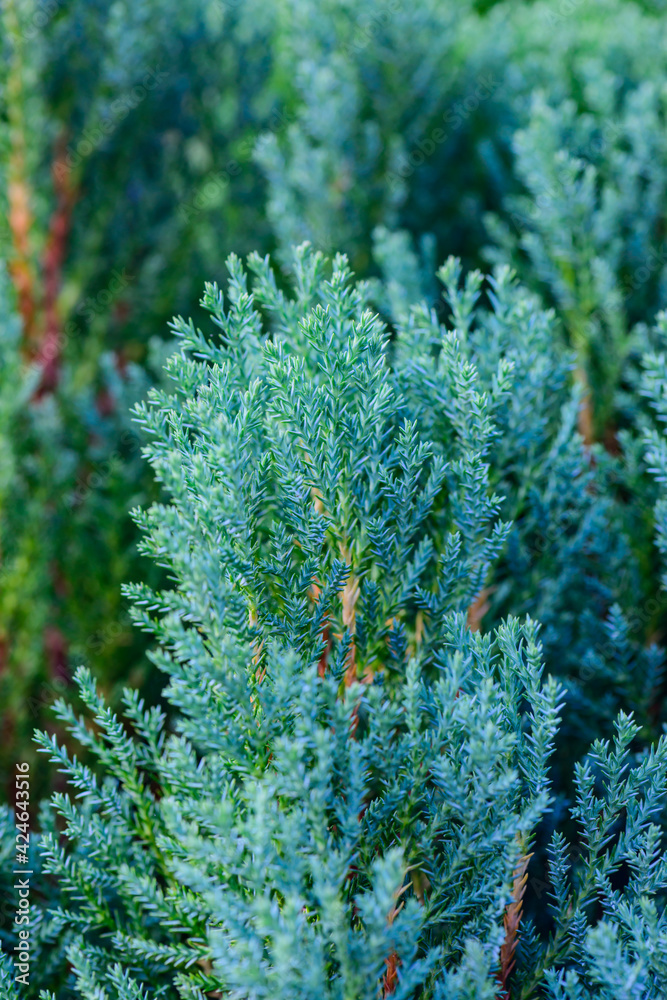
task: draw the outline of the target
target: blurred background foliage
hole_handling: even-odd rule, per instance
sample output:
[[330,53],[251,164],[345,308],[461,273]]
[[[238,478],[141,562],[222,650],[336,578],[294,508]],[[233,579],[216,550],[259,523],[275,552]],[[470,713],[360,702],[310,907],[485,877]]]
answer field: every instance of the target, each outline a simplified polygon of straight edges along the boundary
[[[613,685],[632,674],[647,725],[659,723],[661,654],[646,647],[662,639],[665,618],[652,530],[655,493],[629,429],[649,420],[639,388],[641,354],[664,345],[664,327],[654,319],[667,304],[667,14],[665,3],[622,0],[560,0],[532,3],[459,0],[290,0],[2,0],[0,28],[0,532],[0,770],[4,794],[14,760],[34,760],[30,733],[46,722],[50,701],[69,687],[75,666],[89,663],[109,696],[128,679],[155,698],[160,684],[147,665],[141,634],[132,629],[120,592],[121,581],[150,578],[156,571],[137,555],[129,508],[148,502],[154,490],[128,409],[160,375],[170,344],[169,319],[176,314],[197,316],[204,280],[223,280],[226,254],[258,250],[284,260],[290,244],[306,239],[324,251],[344,250],[358,275],[378,279],[377,304],[396,328],[405,303],[422,298],[441,315],[432,276],[436,264],[455,253],[467,268],[507,263],[554,312],[536,343],[553,396],[544,413],[556,459],[535,466],[534,489],[521,509],[506,511],[519,525],[478,612],[483,627],[508,611],[535,614],[544,621],[549,667],[572,676],[584,727],[591,683]],[[570,416],[594,458],[589,472],[557,436],[570,378],[581,384],[582,406]],[[549,621],[572,621],[572,633],[549,644]],[[523,455],[506,457],[497,489]],[[528,389],[520,417],[530,425],[532,398]]]

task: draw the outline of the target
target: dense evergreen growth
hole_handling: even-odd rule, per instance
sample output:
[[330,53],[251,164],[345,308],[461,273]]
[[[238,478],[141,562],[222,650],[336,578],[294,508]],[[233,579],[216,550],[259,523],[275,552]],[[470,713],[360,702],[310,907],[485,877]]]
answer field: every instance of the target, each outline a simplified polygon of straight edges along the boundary
[[[8,804],[0,813],[0,1000],[200,1000],[204,997],[358,1000],[389,996],[438,1000],[658,1000],[667,994],[665,648],[667,565],[667,145],[667,13],[659,0],[513,3],[434,0],[128,2],[1,0],[0,13],[0,771]],[[16,983],[16,824],[25,813],[15,786],[16,763],[30,770],[30,984]]]
[[[302,3],[295,0],[185,3],[3,0],[0,45],[0,251],[9,269],[21,330],[11,346],[3,339],[3,368],[35,363],[38,376],[10,431],[17,462],[3,502],[0,685],[4,728],[12,734],[0,753],[3,772],[16,756],[31,757],[30,733],[82,661],[94,668],[109,690],[120,677],[146,680],[142,645],[119,594],[122,580],[152,572],[134,557],[136,537],[127,513],[132,503],[152,496],[127,407],[160,377],[167,320],[177,311],[194,315],[203,281],[222,278],[226,254],[289,248],[304,238],[330,254],[343,249],[360,275],[378,275],[384,233],[405,230],[420,248],[420,265],[398,264],[411,301],[433,296],[435,264],[455,252],[471,267],[509,261],[526,284],[555,306],[567,341],[577,354],[577,379],[594,390],[580,417],[582,431],[615,451],[618,432],[634,423],[637,368],[646,345],[635,323],[650,323],[665,302],[663,86],[667,71],[663,8],[658,1],[598,0],[508,4],[441,0]],[[648,514],[640,526],[642,571],[652,557]],[[652,573],[642,581],[640,604],[656,599]],[[654,611],[634,636],[640,643],[655,630]]]
[[[515,996],[614,996],[619,977],[637,976],[648,998],[665,990],[658,911],[664,883],[660,821],[667,781],[667,741],[660,739],[643,755],[650,734],[614,704],[642,685],[658,657],[623,646],[622,610],[611,609],[608,627],[619,683],[602,702],[600,728],[610,731],[574,769],[572,805],[553,811],[564,782],[548,773],[561,708],[580,734],[558,681],[544,674],[538,623],[509,617],[483,634],[477,630],[478,598],[513,530],[520,548],[524,529],[501,519],[503,502],[491,489],[513,466],[496,443],[518,399],[548,397],[523,359],[552,319],[501,270],[494,279],[490,311],[474,309],[480,276],[458,283],[459,265],[451,258],[440,271],[456,327],[439,326],[423,305],[410,310],[394,338],[366,304],[372,286],[354,283],[343,256],[327,262],[304,245],[293,257],[293,298],[280,289],[266,259],[250,257],[253,289],[237,257],[230,258],[227,303],[217,285],[208,285],[203,303],[221,334],[212,341],[183,319],[173,324],[183,346],[167,365],[175,391],[154,390],[136,412],[151,440],[146,455],[171,500],[137,512],[145,551],[167,567],[175,586],[156,592],[140,583],[126,587],[137,623],[159,640],[151,658],[170,678],[165,694],[176,713],[172,727],[128,688],[121,721],[104,703],[88,670],[78,671],[80,693],[95,730],[64,700],[56,707],[59,719],[103,767],[99,777],[45,733],[39,740],[79,796],[55,795],[41,845],[44,875],[56,875],[61,901],[39,929],[52,980],[62,974],[76,997],[201,996],[218,991],[238,997],[376,996],[494,997],[510,979]],[[567,413],[543,424],[547,455],[584,449]],[[475,345],[493,337],[505,348],[477,367]],[[526,881],[532,870],[532,891],[516,942]],[[650,359],[646,391],[656,391],[655,359]],[[530,466],[514,490],[529,492]],[[554,926],[542,926],[548,898]]]

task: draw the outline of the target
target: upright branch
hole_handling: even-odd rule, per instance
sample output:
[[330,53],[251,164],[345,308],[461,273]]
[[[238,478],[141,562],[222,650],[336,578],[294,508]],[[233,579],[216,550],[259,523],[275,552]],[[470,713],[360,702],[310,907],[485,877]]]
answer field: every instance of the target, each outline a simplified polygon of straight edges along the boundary
[[16,292],[19,312],[23,323],[23,357],[41,367],[41,376],[36,393],[37,397],[54,390],[57,384],[62,342],[58,304],[62,281],[63,262],[66,256],[76,189],[69,172],[55,169],[64,159],[65,135],[58,138],[54,152],[52,175],[55,202],[49,221],[41,267],[36,262],[35,238],[37,233],[37,223],[33,212],[34,196],[29,164],[27,123],[30,119],[28,106],[29,86],[26,82],[28,67],[16,0],[7,0],[4,6],[4,26],[12,49],[11,62],[8,70],[6,96],[9,127],[9,150],[7,174],[8,217],[12,249],[9,270]]
[[527,870],[532,854],[523,854],[520,858],[514,872],[514,877],[512,893],[512,902],[507,906],[504,917],[504,924],[505,936],[500,951],[500,969],[498,975],[498,979],[501,989],[499,996],[499,1000],[508,996],[508,990],[509,978],[516,962],[516,951],[519,935],[519,930],[523,907],[523,902],[527,881]]
[[75,198],[75,190],[69,179],[69,173],[59,171],[55,166],[64,159],[65,138],[61,134],[56,145],[52,171],[56,203],[50,219],[49,230],[43,261],[44,302],[44,330],[39,358],[42,368],[42,374],[38,390],[39,395],[53,390],[57,384],[62,345],[61,328],[58,300],[62,284],[63,263],[66,255],[71,224],[71,216]]
[[7,36],[11,43],[12,53],[7,79],[7,110],[9,125],[9,150],[7,176],[8,219],[11,235],[13,253],[8,267],[16,291],[19,311],[24,324],[24,346],[26,353],[30,354],[37,336],[38,312],[37,280],[31,254],[31,239],[34,223],[31,207],[32,193],[28,177],[24,78],[25,68],[23,44],[15,0],[6,0],[4,7],[4,25]]

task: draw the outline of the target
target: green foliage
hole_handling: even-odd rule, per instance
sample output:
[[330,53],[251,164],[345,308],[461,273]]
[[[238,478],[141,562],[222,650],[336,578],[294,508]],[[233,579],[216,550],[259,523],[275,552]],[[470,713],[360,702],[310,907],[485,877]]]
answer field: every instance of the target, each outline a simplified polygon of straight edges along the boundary
[[[78,744],[99,761],[92,770],[45,732],[38,739],[77,795],[56,794],[41,842],[44,876],[56,876],[61,900],[48,920],[52,955],[62,957],[62,997],[200,997],[215,990],[231,997],[396,996],[462,999],[496,995],[513,875],[538,843],[554,802],[549,766],[561,710],[559,684],[544,675],[537,623],[509,618],[483,634],[469,629],[465,616],[500,563],[510,526],[498,519],[502,502],[491,490],[503,472],[489,463],[510,399],[522,397],[521,351],[484,371],[468,357],[482,329],[530,337],[530,305],[538,328],[550,319],[501,272],[495,278],[491,313],[474,311],[480,276],[469,276],[461,293],[457,263],[450,259],[440,273],[459,328],[437,329],[423,306],[411,311],[391,343],[384,325],[366,306],[371,286],[354,284],[344,257],[327,262],[304,245],[292,257],[292,295],[280,289],[267,260],[251,255],[252,288],[238,258],[230,257],[227,296],[210,284],[202,301],[220,334],[214,342],[181,318],[172,325],[183,347],[166,365],[174,390],[154,389],[135,412],[151,441],[145,452],[169,499],[137,512],[144,551],[167,568],[173,588],[156,591],[141,583],[125,587],[137,623],[159,641],[150,657],[167,676],[174,723],[127,688],[122,721],[107,705],[86,668],[76,678],[90,724],[62,699],[56,715]],[[636,753],[641,727],[621,712],[613,743],[598,741],[575,771],[572,821],[581,828],[571,843],[562,821],[551,837],[549,883],[555,927],[544,935],[526,921],[513,986],[525,998],[547,990],[556,998],[615,983],[625,966],[659,990],[661,967],[644,961],[662,932],[659,914],[665,881],[659,822],[667,783],[667,741]],[[419,345],[436,347],[440,350],[427,373]]]
[[483,253],[487,260],[510,262],[527,284],[542,291],[558,308],[570,345],[576,350],[582,380],[593,389],[594,433],[599,440],[633,419],[624,396],[626,362],[636,348],[631,327],[665,305],[665,257],[663,220],[665,199],[664,90],[666,76],[664,19],[660,11],[623,0],[597,0],[585,3],[497,4],[482,16],[468,4],[388,3],[379,12],[372,2],[361,6],[354,34],[339,4],[327,6],[277,47],[295,64],[301,99],[294,126],[258,147],[257,154],[270,183],[269,211],[279,240],[286,246],[304,237],[325,248],[344,247],[361,270],[368,267],[373,227],[406,228],[417,237],[433,232],[441,254],[455,252],[476,265],[489,235],[494,241]]
[[[30,762],[34,923],[30,996],[59,1000],[210,996],[494,998],[657,998],[664,995],[665,663],[667,522],[665,205],[665,3],[622,0],[575,2],[214,0],[202,3],[3,0],[0,16],[0,764],[4,796],[17,759]],[[0,939],[5,956],[14,949],[11,810],[1,814]],[[36,765],[33,726],[65,777]],[[0,997],[16,998],[11,961],[0,964]],[[144,463],[131,405],[149,441]],[[74,677],[86,711],[76,715]]]
[[[260,181],[249,158],[258,131],[284,127],[287,120],[263,86],[270,73],[256,53],[264,36],[261,22],[224,5],[56,3],[6,0],[0,16],[0,258],[8,260],[15,294],[2,288],[2,435],[12,434],[11,452],[3,447],[0,604],[2,748],[0,755],[3,795],[14,760],[34,760],[30,733],[46,720],[52,699],[70,686],[76,665],[94,662],[107,691],[112,692],[118,679],[147,683],[143,647],[120,596],[121,580],[148,572],[135,560],[136,535],[128,511],[135,502],[147,502],[152,493],[128,410],[160,372],[164,323],[175,309],[191,307],[209,271],[204,262],[219,249],[220,212],[226,213],[227,249],[252,246],[261,237],[256,206]],[[246,63],[257,70],[243,72],[252,107],[230,86]],[[224,108],[211,95],[228,93]],[[49,782],[41,781],[32,794],[43,794]]]
[[[637,322],[650,323],[663,302],[662,220],[664,201],[662,99],[666,71],[663,20],[657,5],[603,0],[577,5],[438,2],[276,3],[243,2],[95,4],[7,0],[3,6],[0,73],[0,257],[7,258],[23,327],[16,350],[24,361],[36,362],[49,389],[29,394],[14,435],[17,463],[11,508],[29,511],[18,531],[8,518],[4,532],[24,554],[1,590],[13,679],[2,724],[15,733],[6,757],[31,755],[25,736],[81,662],[93,663],[110,694],[119,678],[146,681],[142,644],[132,632],[118,594],[122,579],[149,571],[136,561],[128,507],[152,494],[125,411],[159,375],[166,320],[176,312],[198,316],[196,300],[215,260],[256,247],[288,259],[290,246],[304,238],[329,251],[344,248],[360,275],[377,277],[391,253],[404,269],[384,292],[383,311],[405,310],[425,295],[433,302],[435,261],[455,252],[474,267],[484,258],[513,265],[526,285],[541,292],[557,311],[540,344],[563,341],[574,349],[579,380],[591,389],[592,436],[614,450],[635,419],[638,360],[648,346]],[[571,659],[587,657],[598,622],[617,603],[627,616],[629,589],[637,588],[640,613],[654,595],[650,514],[613,530],[614,538],[639,540],[631,559],[619,548],[615,558],[629,579],[617,587],[618,572],[605,573],[596,611],[584,644],[564,608],[560,626],[524,567],[519,604],[494,591],[500,615],[525,609],[543,619],[545,644],[559,643]],[[552,584],[566,599],[589,574],[581,558],[602,562],[600,522],[578,513],[570,528],[573,493],[553,474],[530,489],[533,540],[525,539],[516,558],[526,564],[525,545],[549,546],[563,523],[572,540]],[[646,513],[653,505],[637,451],[631,485],[624,481],[629,458],[622,442],[625,463],[608,463],[606,493],[643,492]],[[545,371],[562,406],[570,377],[561,352]],[[636,658],[661,613],[657,610],[632,635]],[[559,466],[568,483],[578,460],[576,449]],[[412,236],[421,248],[417,267],[409,250]],[[496,492],[515,501],[500,480]]]
[[[446,335],[433,305],[392,308],[389,299],[403,303],[412,291],[404,275],[413,275],[412,288],[419,284],[419,264],[403,242],[395,245],[378,233],[380,254],[384,263],[385,308],[394,313],[397,377],[413,418],[432,440],[445,443],[450,416],[444,405],[455,343],[457,353],[475,368],[480,388],[489,396],[494,429],[489,455],[489,481],[502,500],[500,513],[510,525],[506,545],[487,583],[480,609],[485,625],[491,628],[509,613],[530,614],[543,624],[542,639],[549,668],[565,679],[570,709],[565,726],[575,757],[588,747],[592,718],[597,730],[608,735],[619,709],[631,709],[647,731],[655,731],[656,702],[661,698],[662,651],[643,642],[664,612],[664,602],[653,598],[652,580],[642,577],[642,557],[652,545],[652,523],[645,527],[643,504],[654,501],[644,470],[632,479],[625,459],[611,457],[600,445],[586,447],[577,430],[581,394],[570,380],[575,358],[562,344],[557,318],[515,282],[508,268],[501,264],[487,284],[491,309],[482,309],[483,278],[473,271],[462,282],[459,263],[450,258],[439,273],[455,333]],[[463,405],[461,419],[470,449],[483,439],[474,420],[475,404],[471,398]],[[637,446],[628,439],[627,452]],[[628,503],[629,490],[637,491]]]

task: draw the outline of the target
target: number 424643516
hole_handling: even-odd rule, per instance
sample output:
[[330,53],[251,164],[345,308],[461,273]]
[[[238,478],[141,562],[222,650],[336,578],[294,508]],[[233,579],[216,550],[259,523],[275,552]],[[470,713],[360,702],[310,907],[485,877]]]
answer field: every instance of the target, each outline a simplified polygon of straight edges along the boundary
[[15,788],[16,808],[15,812],[16,826],[16,863],[21,864],[28,864],[29,833],[29,815],[28,811],[30,791],[29,776],[29,763],[19,763],[16,767],[16,777]]

